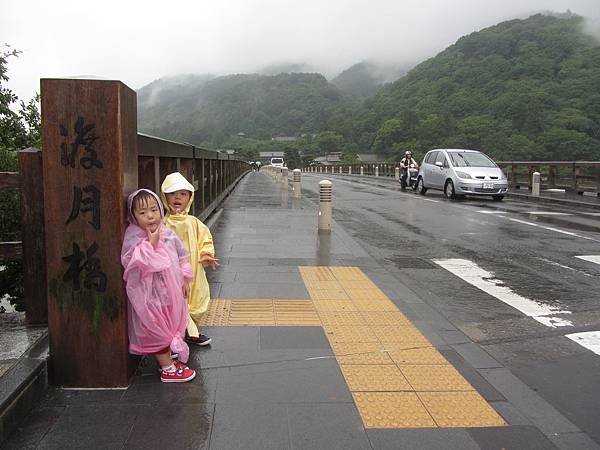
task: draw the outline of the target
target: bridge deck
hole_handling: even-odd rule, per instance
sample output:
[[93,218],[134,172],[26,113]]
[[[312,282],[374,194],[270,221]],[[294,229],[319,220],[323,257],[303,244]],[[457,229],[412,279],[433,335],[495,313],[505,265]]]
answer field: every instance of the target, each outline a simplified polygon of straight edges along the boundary
[[[574,422],[512,373],[503,360],[493,357],[440,308],[430,306],[431,294],[414,288],[389,267],[391,263],[423,278],[429,277],[432,292],[440,288],[440,270],[431,260],[412,253],[391,257],[389,250],[403,246],[403,241],[382,243],[365,235],[360,240],[355,232],[360,225],[346,215],[338,215],[331,234],[317,234],[316,176],[305,176],[303,199],[293,199],[290,192],[261,172],[248,175],[228,199],[212,232],[222,264],[220,270],[209,273],[213,302],[203,322],[203,331],[214,339],[211,348],[193,348],[189,365],[199,370],[195,381],[181,385],[161,385],[153,362],[148,360],[127,390],[105,391],[52,390],[43,404],[33,412],[21,431],[8,442],[8,448],[36,447],[143,448],[173,447],[226,449],[307,448],[339,449],[458,448],[596,448],[592,439]],[[467,283],[456,278],[445,287],[466,289]],[[364,193],[350,186],[344,194],[364,199]],[[376,187],[369,200],[377,211],[378,192]],[[529,316],[527,326],[544,328]],[[374,257],[379,247],[387,259]],[[483,325],[473,322],[472,331]]]

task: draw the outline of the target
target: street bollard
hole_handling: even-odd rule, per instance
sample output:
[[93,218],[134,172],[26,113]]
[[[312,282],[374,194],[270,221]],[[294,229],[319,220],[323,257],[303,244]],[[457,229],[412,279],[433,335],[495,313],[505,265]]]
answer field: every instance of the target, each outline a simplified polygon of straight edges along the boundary
[[287,167],[283,167],[282,170],[282,179],[281,181],[287,185],[288,177],[288,169]]
[[348,166],[348,174],[351,175],[352,173],[352,166]]
[[532,177],[532,196],[537,197],[539,197],[540,193],[540,189],[541,175],[539,172],[533,172]]
[[342,174],[343,173],[342,166],[340,166],[339,169],[339,174]]
[[318,230],[329,232],[331,231],[332,210],[332,183],[328,180],[319,181],[319,201],[318,224]]
[[395,169],[395,179],[398,181],[400,178],[400,169],[401,168],[397,167]]
[[378,177],[379,175],[379,166],[375,166],[375,177]]
[[293,197],[297,198],[301,197],[301,173],[298,169],[294,169],[293,172]]
[[364,168],[362,165],[360,168],[360,175],[363,176],[364,174]]

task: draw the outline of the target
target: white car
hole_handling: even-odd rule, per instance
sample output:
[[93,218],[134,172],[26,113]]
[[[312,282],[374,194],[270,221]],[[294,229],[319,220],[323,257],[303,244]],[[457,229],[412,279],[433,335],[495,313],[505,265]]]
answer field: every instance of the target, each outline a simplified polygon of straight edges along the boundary
[[493,160],[483,153],[475,150],[455,149],[436,149],[428,151],[425,156],[418,175],[416,189],[418,193],[424,195],[428,189],[435,189],[442,190],[448,198],[452,199],[466,195],[491,196],[494,201],[501,201],[508,189],[508,182],[506,176]]
[[283,158],[273,157],[275,158],[271,158],[270,162],[271,166],[276,167],[284,167],[284,162]]

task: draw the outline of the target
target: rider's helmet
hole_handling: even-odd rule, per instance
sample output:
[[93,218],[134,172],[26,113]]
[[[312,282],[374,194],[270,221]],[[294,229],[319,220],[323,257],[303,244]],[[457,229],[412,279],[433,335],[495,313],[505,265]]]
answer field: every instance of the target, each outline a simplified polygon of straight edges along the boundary
[[405,153],[405,156],[409,157],[412,156],[412,152],[409,150],[408,149]]

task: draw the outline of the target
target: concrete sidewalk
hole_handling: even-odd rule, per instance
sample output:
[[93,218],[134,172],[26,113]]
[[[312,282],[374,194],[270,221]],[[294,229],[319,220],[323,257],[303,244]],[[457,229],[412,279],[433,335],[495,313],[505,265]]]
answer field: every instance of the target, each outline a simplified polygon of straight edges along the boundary
[[161,385],[153,361],[147,360],[127,390],[78,391],[54,389],[6,444],[6,448],[113,448],[308,449],[405,449],[598,448],[586,435],[473,342],[377,262],[336,222],[332,234],[319,234],[316,229],[317,215],[316,192],[306,188],[303,199],[293,199],[287,185],[275,184],[267,174],[260,172],[247,175],[227,200],[212,233],[223,266],[209,275],[213,300],[203,331],[214,339],[210,348],[193,348],[189,365],[199,370],[195,381],[178,385]]

